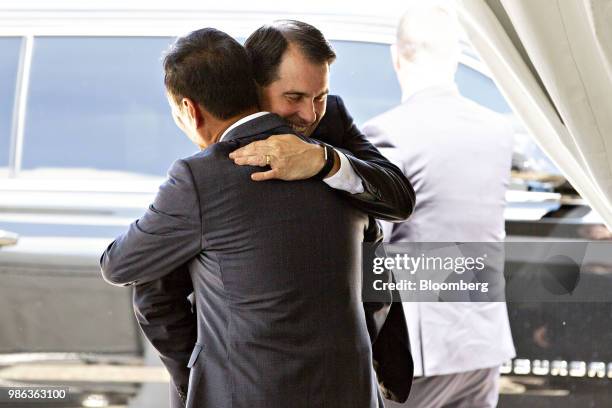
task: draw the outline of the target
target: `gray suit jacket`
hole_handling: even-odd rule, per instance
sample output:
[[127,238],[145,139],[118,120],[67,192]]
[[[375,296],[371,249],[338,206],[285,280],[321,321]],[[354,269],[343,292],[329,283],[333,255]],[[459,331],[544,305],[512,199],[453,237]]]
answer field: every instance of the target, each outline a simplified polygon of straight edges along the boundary
[[[401,169],[414,187],[418,199],[413,216],[405,222],[394,224],[385,224],[385,228],[393,228],[392,237],[394,242],[413,242],[428,241],[439,242],[502,241],[505,235],[504,226],[505,191],[509,181],[512,150],[512,129],[509,122],[500,115],[460,95],[456,87],[450,85],[431,87],[416,93],[399,106],[368,121],[363,128],[367,137],[390,160]],[[385,237],[391,236],[385,230]]]
[[[512,151],[512,127],[502,116],[461,96],[455,86],[438,86],[425,89],[413,95],[399,106],[373,119],[364,125],[364,132],[377,147],[404,172],[416,191],[417,202],[413,216],[408,221],[393,225],[385,223],[385,239],[392,242],[502,242],[505,236],[504,225],[505,191],[509,182]],[[514,356],[514,351],[506,307],[503,302],[449,303],[427,303],[405,302],[404,307],[413,354],[416,376],[444,375],[500,365]],[[501,277],[502,263],[498,266]]]
[[[197,317],[197,342],[188,364],[190,368],[187,407],[298,407],[311,408],[324,406],[366,408],[376,407],[378,398],[376,380],[372,370],[372,352],[361,300],[360,247],[369,217],[352,207],[324,183],[308,180],[289,183],[275,180],[264,183],[253,183],[250,178],[253,168],[236,166],[228,158],[228,153],[252,141],[265,138],[271,134],[292,133],[278,116],[269,114],[246,123],[230,131],[224,140],[193,156],[176,161],[149,210],[108,248],[101,260],[104,277],[114,284],[162,285],[168,274],[183,270],[178,267],[188,262],[189,277],[193,284]],[[178,335],[183,327],[178,327],[170,341],[177,341],[177,351],[192,333],[185,327],[185,340]],[[171,279],[186,280],[184,273]],[[176,313],[187,313],[185,304]],[[159,311],[160,315],[169,316],[168,311]],[[177,316],[177,325],[184,324]]]
[[[170,402],[171,408],[183,408],[186,395],[190,370],[187,366],[196,336],[196,318],[185,298],[194,288],[188,274],[176,269],[157,281],[142,283],[134,287],[134,310],[139,324],[148,341],[154,346],[171,375]],[[412,210],[414,203],[414,191],[400,170],[381,155],[375,147],[369,143],[358,129],[340,97],[329,95],[327,105],[327,112],[310,140],[316,139],[343,150],[353,168],[361,177],[365,191],[361,194],[352,194],[335,190],[355,208],[382,219],[393,220],[407,216]],[[386,398],[399,402],[405,401],[410,390],[413,368],[403,309],[400,303],[392,303],[370,302],[364,304],[366,322],[371,340],[374,365],[381,391]],[[382,242],[382,233],[376,222],[370,221],[365,238],[366,242]]]

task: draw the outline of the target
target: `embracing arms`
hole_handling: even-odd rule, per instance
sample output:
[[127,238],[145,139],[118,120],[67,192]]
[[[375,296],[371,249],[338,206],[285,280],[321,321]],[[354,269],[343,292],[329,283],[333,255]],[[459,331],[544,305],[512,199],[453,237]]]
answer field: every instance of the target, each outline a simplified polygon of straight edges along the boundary
[[[410,183],[400,170],[380,153],[365,137],[355,124],[340,98],[336,96],[329,96],[326,114],[311,137],[332,146],[336,152],[336,171],[332,170],[324,181],[346,197],[353,206],[378,219],[397,222],[407,219],[414,209],[415,199],[414,191]],[[265,154],[270,156],[270,170],[254,174],[252,179],[259,181],[271,179],[296,180],[309,178],[315,175],[323,166],[323,150],[318,146],[307,143],[293,135],[276,135],[237,150],[230,156],[236,164],[245,165],[266,166]]]

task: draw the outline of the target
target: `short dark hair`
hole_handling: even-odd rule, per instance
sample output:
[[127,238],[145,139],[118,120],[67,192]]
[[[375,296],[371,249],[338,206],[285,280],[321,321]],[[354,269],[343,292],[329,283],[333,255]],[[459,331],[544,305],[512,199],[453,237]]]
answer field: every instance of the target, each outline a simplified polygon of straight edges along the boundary
[[222,119],[228,119],[258,105],[256,85],[254,81],[250,60],[243,46],[226,33],[213,28],[203,28],[178,38],[170,47],[164,58],[163,65],[165,73],[164,82],[167,90],[178,103],[182,97],[188,98],[199,104],[217,118]]
[[335,60],[336,55],[331,45],[317,28],[309,24],[294,20],[277,20],[271,24],[262,26],[250,35],[244,44],[252,63],[255,80],[261,86],[266,86],[278,78],[278,68],[285,52],[290,44],[296,44],[310,62],[319,64],[326,63],[330,64]]

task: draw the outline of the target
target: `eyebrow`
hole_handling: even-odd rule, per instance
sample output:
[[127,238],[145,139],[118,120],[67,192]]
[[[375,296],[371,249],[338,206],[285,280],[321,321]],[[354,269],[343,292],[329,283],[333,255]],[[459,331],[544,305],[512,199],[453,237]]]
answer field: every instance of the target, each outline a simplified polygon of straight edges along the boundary
[[[285,94],[283,95],[293,95],[303,97],[308,96],[306,93],[297,91],[288,91],[283,93]],[[329,94],[329,90],[327,89],[324,91],[315,97],[317,98],[324,96],[328,94]]]

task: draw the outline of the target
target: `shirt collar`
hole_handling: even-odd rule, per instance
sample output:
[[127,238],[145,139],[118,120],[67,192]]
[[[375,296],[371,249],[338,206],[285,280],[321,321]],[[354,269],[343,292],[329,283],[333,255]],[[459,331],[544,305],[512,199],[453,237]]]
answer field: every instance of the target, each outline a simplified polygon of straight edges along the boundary
[[261,111],[244,117],[235,122],[226,129],[222,134],[218,141],[219,142],[221,142],[228,133],[235,128],[245,123],[255,119],[264,115],[268,114],[270,112]]

